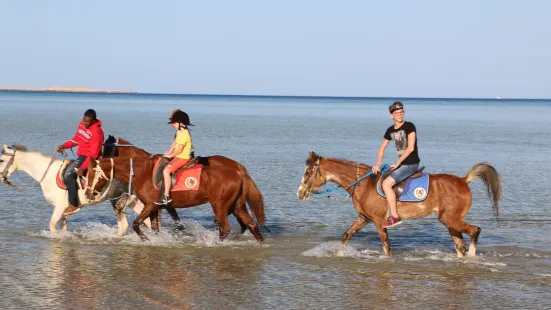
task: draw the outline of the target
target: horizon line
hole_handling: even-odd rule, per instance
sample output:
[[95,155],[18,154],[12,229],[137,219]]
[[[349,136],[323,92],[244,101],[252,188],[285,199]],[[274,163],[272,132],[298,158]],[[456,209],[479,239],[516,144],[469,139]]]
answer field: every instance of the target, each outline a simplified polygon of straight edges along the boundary
[[410,99],[415,100],[423,99],[434,100],[456,99],[467,100],[483,100],[506,101],[532,100],[533,101],[549,101],[551,98],[519,98],[485,97],[420,97],[398,96],[331,96],[309,95],[269,95],[265,94],[261,95],[245,94],[212,94],[190,93],[171,93],[149,92],[127,92],[93,91],[89,92],[52,90],[0,90],[0,92],[42,93],[53,93],[76,94],[118,95],[126,95],[130,96],[141,95],[157,95],[176,96],[199,97],[226,97],[249,98],[291,99],[337,99],[354,100],[377,99],[389,99],[406,100]]

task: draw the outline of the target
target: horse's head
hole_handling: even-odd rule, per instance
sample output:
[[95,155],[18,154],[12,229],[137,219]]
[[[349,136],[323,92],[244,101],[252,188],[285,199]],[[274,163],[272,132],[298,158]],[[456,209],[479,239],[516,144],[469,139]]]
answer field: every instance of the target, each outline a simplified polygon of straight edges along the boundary
[[2,151],[0,155],[0,182],[4,183],[7,186],[13,188],[18,188],[7,180],[11,175],[11,174],[17,170],[17,162],[16,158],[18,152],[26,152],[27,148],[22,145],[18,145],[8,146],[2,143]]
[[320,162],[322,159],[322,157],[311,151],[307,160],[306,161],[306,166],[302,180],[297,192],[298,198],[302,200],[309,200],[310,196],[318,190],[322,186],[326,183],[327,179],[324,177],[320,168]]
[[102,190],[106,186],[107,182],[111,180],[112,176],[111,177],[112,169],[104,172],[100,161],[95,160],[94,158],[90,158],[90,162],[88,168],[87,186],[85,192],[85,196],[90,200],[95,200],[98,195],[101,194]]
[[109,136],[104,143],[103,152],[102,156],[105,157],[111,157],[118,156],[117,141],[117,140],[114,136],[110,135]]

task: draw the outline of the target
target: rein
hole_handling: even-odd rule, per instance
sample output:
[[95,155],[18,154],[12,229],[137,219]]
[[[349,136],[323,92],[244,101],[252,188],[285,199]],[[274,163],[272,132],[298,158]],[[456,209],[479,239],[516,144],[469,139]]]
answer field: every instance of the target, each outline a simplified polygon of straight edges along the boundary
[[[326,190],[319,192],[318,191],[314,192],[307,188],[307,190],[316,196],[322,196],[327,193],[334,191],[342,187],[345,191],[352,187],[354,187],[351,193],[348,194],[346,199],[343,203],[347,203],[349,199],[353,196],[356,186],[363,180],[374,173],[371,171],[359,178],[359,164],[356,164],[356,181],[345,187],[337,185]],[[386,164],[381,164],[380,169],[381,173],[385,173],[390,170],[390,166]],[[334,197],[327,195],[326,198],[337,200]],[[325,184],[326,180],[323,177],[320,172],[320,175]],[[316,172],[319,172],[319,164],[318,162]]]
[[[48,165],[42,177],[39,181],[39,185],[43,181],[50,167],[56,159],[57,152],[58,151],[54,152]],[[59,153],[61,153],[62,157],[67,158],[67,153],[63,150]]]

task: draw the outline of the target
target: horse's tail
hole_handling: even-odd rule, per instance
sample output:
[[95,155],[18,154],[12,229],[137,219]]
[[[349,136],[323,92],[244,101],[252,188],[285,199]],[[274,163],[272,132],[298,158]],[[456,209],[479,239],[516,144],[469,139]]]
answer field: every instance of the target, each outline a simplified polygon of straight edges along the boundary
[[250,209],[254,216],[261,225],[266,229],[265,224],[265,216],[263,196],[262,195],[255,183],[248,174],[243,174],[244,178],[244,193],[248,204]]
[[478,163],[472,167],[464,178],[467,184],[475,179],[480,178],[485,183],[488,196],[492,203],[493,212],[497,219],[499,215],[498,204],[501,194],[501,183],[499,174],[494,167],[487,163]]

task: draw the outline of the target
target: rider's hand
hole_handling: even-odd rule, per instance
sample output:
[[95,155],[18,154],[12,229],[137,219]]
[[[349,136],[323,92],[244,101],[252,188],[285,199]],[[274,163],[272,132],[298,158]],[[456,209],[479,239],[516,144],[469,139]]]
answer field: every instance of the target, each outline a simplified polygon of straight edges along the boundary
[[76,169],[76,171],[77,175],[82,176],[84,173],[84,169],[80,168]]
[[400,164],[396,163],[390,165],[390,169],[393,170],[400,166]]
[[59,145],[56,149],[57,152],[61,152],[64,148],[63,145]]
[[372,172],[373,174],[377,174],[380,170],[379,168],[380,166],[378,165],[376,165],[372,167]]
[[171,158],[174,156],[170,156],[172,155],[168,152],[166,152],[162,155],[164,156],[162,157]]

